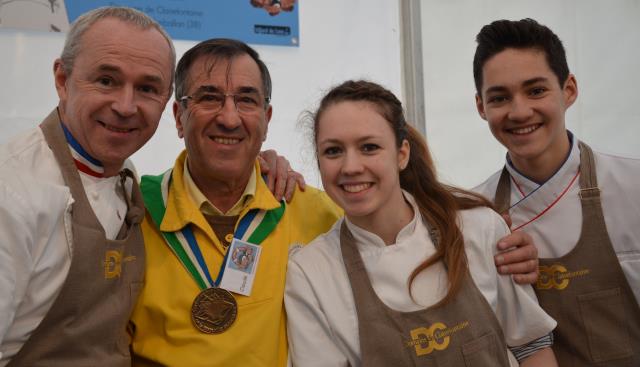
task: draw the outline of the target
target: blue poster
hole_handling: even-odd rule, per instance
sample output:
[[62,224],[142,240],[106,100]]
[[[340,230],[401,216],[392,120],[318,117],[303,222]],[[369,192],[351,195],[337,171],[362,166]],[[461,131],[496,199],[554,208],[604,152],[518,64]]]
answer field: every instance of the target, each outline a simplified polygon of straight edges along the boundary
[[160,23],[167,31],[173,39],[199,41],[211,38],[221,37],[238,39],[248,43],[299,47],[298,0],[289,8],[285,4],[294,3],[290,0],[210,0],[206,1],[188,0],[125,0],[119,1],[93,0],[13,0],[8,2],[0,2],[0,27],[36,29],[60,32],[68,31],[68,25],[82,14],[92,9],[103,6],[126,6],[135,8],[146,13]]

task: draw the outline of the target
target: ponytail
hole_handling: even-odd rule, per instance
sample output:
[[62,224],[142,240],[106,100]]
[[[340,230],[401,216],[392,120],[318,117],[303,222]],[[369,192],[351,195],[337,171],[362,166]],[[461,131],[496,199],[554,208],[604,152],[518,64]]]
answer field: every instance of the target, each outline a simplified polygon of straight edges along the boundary
[[445,304],[451,300],[461,288],[464,279],[469,275],[468,264],[464,248],[464,239],[459,227],[457,219],[457,211],[482,206],[491,206],[490,202],[483,197],[476,194],[440,183],[437,179],[432,158],[425,141],[421,134],[413,127],[406,123],[407,139],[410,145],[410,157],[408,165],[400,174],[400,184],[403,189],[413,195],[421,215],[424,220],[435,234],[436,244],[436,252],[413,270],[408,281],[409,290],[414,279],[419,273],[437,262],[442,261],[446,269],[449,287],[446,296],[434,306]]

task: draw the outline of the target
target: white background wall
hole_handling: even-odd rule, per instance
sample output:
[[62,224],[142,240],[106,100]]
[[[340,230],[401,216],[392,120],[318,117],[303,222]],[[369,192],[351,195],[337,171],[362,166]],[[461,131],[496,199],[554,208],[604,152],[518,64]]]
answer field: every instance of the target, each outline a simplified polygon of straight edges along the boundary
[[498,19],[520,19],[528,17],[548,26],[560,37],[566,48],[570,71],[576,75],[580,96],[567,115],[567,127],[594,148],[605,152],[640,158],[640,70],[640,0],[544,0],[534,1],[512,0],[421,0],[423,53],[425,77],[426,128],[428,140],[443,179],[468,188],[480,183],[504,164],[505,149],[495,141],[486,124],[477,114],[474,101],[475,89],[473,81],[472,62],[475,49],[475,37],[482,26]]
[[[366,78],[378,81],[400,95],[401,89],[399,14],[397,2],[385,0],[299,0],[301,47],[255,46],[270,69],[274,83],[273,102],[274,112],[269,128],[268,138],[263,147],[274,148],[289,158],[293,166],[304,173],[309,183],[320,186],[313,154],[305,129],[297,125],[301,111],[312,109],[327,88],[349,78]],[[17,133],[37,125],[57,103],[52,73],[53,60],[59,55],[64,43],[64,35],[18,31],[0,28],[0,143],[6,141]],[[178,139],[175,130],[170,101],[155,135],[146,146],[132,157],[140,173],[158,173],[170,167],[183,146],[183,141]],[[176,41],[178,57],[196,42]]]
[[[469,188],[479,183],[503,164],[505,150],[493,139],[484,121],[479,118],[475,109],[472,63],[476,35],[481,26],[495,19],[531,17],[552,28],[564,42],[571,71],[577,76],[580,93],[577,103],[569,110],[567,126],[596,149],[622,155],[640,157],[640,110],[638,58],[640,46],[640,0],[543,0],[539,1],[511,0],[422,0],[423,50],[425,84],[426,130],[442,179]],[[276,149],[289,158],[295,168],[302,171],[310,184],[319,185],[312,151],[304,130],[297,125],[301,111],[312,108],[327,88],[348,78],[365,77],[381,82],[401,96],[400,44],[398,2],[385,0],[300,0],[301,47],[297,48],[269,46],[256,46],[270,68],[274,81],[274,114],[264,147]],[[0,143],[21,131],[36,125],[57,103],[52,74],[52,63],[62,49],[64,35],[16,31],[0,28]],[[148,145],[133,157],[140,173],[158,173],[170,166],[183,145],[177,137],[169,103],[157,132]],[[179,55],[196,43],[177,40],[176,47]]]

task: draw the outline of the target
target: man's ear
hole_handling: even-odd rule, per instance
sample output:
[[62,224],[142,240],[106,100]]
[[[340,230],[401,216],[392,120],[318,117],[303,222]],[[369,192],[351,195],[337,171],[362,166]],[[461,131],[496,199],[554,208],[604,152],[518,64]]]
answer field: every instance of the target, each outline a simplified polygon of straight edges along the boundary
[[265,129],[263,138],[263,142],[266,141],[268,128],[270,121],[272,117],[272,105],[269,105],[266,110],[265,113]]
[[54,80],[57,93],[60,101],[66,101],[67,97],[67,88],[66,83],[68,79],[68,75],[64,70],[63,64],[61,59],[56,59],[53,64]]
[[569,74],[564,84],[563,89],[565,108],[569,108],[576,100],[578,96],[578,92],[577,81],[573,74]]
[[480,98],[482,97],[478,94],[475,95],[476,107],[479,114],[482,119],[486,120],[486,116],[482,98]]
[[184,136],[184,128],[182,118],[183,120],[183,109],[179,101],[174,101],[173,106],[172,105],[173,109],[174,118],[176,123],[176,127],[178,134],[179,138],[183,138]]

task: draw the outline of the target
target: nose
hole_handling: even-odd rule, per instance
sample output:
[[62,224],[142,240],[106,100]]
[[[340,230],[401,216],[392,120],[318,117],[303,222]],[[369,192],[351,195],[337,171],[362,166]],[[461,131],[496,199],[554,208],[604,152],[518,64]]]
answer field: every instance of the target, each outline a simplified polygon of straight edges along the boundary
[[217,124],[221,126],[227,130],[233,130],[240,126],[242,122],[240,115],[237,110],[233,96],[229,95],[225,95],[225,102],[220,110],[216,113],[215,120]]
[[358,152],[351,150],[346,150],[343,160],[342,168],[341,170],[343,174],[348,175],[354,175],[363,172],[364,168],[362,158]]
[[515,96],[509,106],[508,118],[513,121],[525,121],[529,119],[533,115],[533,111],[527,98],[523,97]]
[[112,109],[120,115],[124,117],[128,117],[133,115],[137,113],[137,105],[135,101],[135,92],[133,87],[125,86],[118,91],[114,101],[112,104]]

